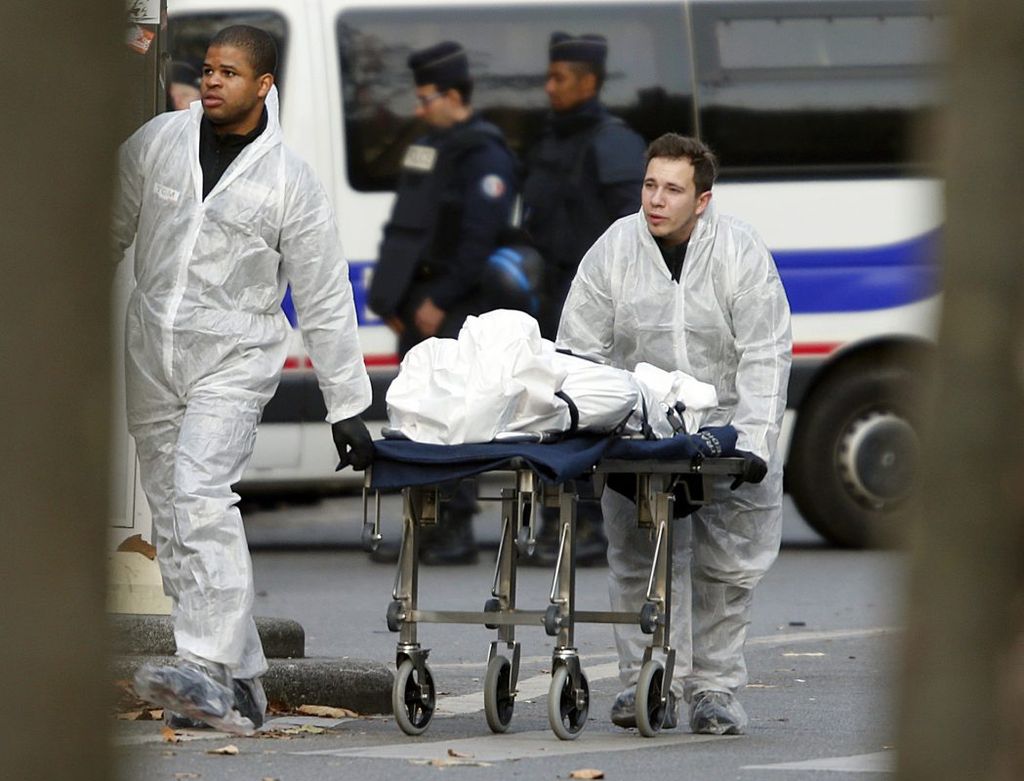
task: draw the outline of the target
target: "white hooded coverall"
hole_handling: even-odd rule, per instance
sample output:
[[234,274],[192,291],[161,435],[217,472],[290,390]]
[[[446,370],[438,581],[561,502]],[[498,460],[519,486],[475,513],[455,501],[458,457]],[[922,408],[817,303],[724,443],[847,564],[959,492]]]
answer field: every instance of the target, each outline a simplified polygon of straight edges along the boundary
[[233,678],[254,678],[268,669],[252,617],[253,576],[241,518],[231,485],[239,480],[253,450],[257,424],[279,381],[291,330],[279,304],[289,281],[305,344],[313,362],[331,423],[357,415],[370,404],[371,391],[358,340],[353,297],[331,203],[309,166],[282,144],[276,86],[267,97],[267,128],[237,156],[204,201],[199,154],[201,103],[151,119],[125,142],[120,152],[119,195],[114,217],[114,238],[121,251],[134,242],[134,289],[128,305],[126,329],[127,424],[137,446],[142,483],[152,511],[154,535],[165,591],[172,599],[177,653],[190,661],[222,664]]
[[[764,482],[729,491],[729,479],[716,480],[708,503],[676,526],[673,564],[671,644],[678,651],[672,690],[689,701],[698,690],[735,691],[747,682],[743,652],[753,588],[777,557],[781,536],[782,456],[776,447],[784,411],[791,360],[790,309],[772,257],[752,227],[708,208],[698,221],[688,243],[679,283],[674,282],[641,212],[616,221],[583,258],[564,307],[556,343],[559,348],[631,371],[643,360],[667,371],[680,370],[716,387],[719,407],[708,415],[705,426],[732,424],[738,431],[737,448],[758,455],[769,465]],[[613,610],[639,612],[644,598],[654,546],[647,531],[636,528],[634,504],[609,489],[601,499],[609,546],[609,585]],[[615,625],[621,680],[626,685],[635,685],[646,640],[638,628]]]

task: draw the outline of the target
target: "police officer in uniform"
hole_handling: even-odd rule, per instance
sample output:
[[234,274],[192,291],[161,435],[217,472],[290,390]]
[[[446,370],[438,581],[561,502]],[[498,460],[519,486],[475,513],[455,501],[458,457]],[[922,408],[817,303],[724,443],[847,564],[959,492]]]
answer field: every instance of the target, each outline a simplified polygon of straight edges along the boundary
[[[407,61],[415,77],[416,114],[431,130],[409,147],[403,161],[395,205],[383,236],[378,263],[369,294],[370,306],[398,336],[399,357],[427,337],[456,337],[467,315],[481,313],[486,296],[486,263],[507,231],[518,190],[517,163],[498,128],[475,114],[471,105],[472,87],[466,53],[461,44],[447,41],[413,53]],[[442,505],[441,521],[431,537],[424,536],[420,560],[427,564],[458,564],[475,562],[477,555],[471,522],[476,506],[474,485],[469,481],[449,489],[455,495]]]
[[[600,101],[608,49],[606,37],[590,33],[576,37],[557,31],[550,36],[548,68],[545,89],[551,107],[541,139],[530,155],[523,196],[525,226],[545,261],[539,319],[543,337],[554,340],[557,332],[562,306],[583,255],[614,220],[640,210],[640,190],[645,164],[645,141],[623,121],[609,113]],[[603,564],[607,543],[602,532],[600,509],[595,501],[583,501],[579,504],[577,564]],[[557,511],[546,510],[535,553],[525,563],[552,564],[557,552]]]

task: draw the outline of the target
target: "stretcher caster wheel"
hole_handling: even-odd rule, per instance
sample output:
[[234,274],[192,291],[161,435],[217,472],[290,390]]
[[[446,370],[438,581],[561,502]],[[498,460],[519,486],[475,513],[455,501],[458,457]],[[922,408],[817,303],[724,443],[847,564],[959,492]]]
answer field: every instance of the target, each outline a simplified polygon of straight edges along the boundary
[[666,703],[663,697],[667,697],[667,692],[663,692],[664,672],[663,666],[659,661],[649,660],[642,666],[636,688],[635,711],[638,731],[645,737],[654,737],[661,729],[666,716]]
[[549,605],[545,612],[543,622],[546,634],[553,637],[557,635],[560,627],[559,605]]
[[415,665],[411,659],[405,659],[398,668],[392,691],[392,701],[393,711],[397,722],[402,731],[409,735],[419,735],[427,728],[434,712],[436,703],[434,681],[429,668],[424,664],[421,672],[417,670]]
[[589,707],[589,686],[586,678],[581,672],[579,688],[574,687],[568,667],[562,664],[555,670],[549,690],[548,703],[549,724],[557,737],[563,740],[574,740],[585,726]]
[[390,632],[399,632],[403,620],[402,615],[404,612],[404,607],[402,602],[394,599],[388,606],[386,616],[387,627]]
[[660,622],[660,618],[657,605],[652,602],[645,602],[641,609],[639,619],[639,626],[642,632],[646,634],[653,634]]
[[484,710],[487,723],[491,730],[496,733],[502,733],[506,731],[512,719],[514,708],[514,695],[511,689],[511,664],[507,657],[497,655],[489,661],[484,681]]
[[[499,612],[501,608],[500,601],[496,598],[490,598],[485,603],[484,608],[484,612]],[[498,628],[499,624],[484,623],[485,628],[493,630]]]

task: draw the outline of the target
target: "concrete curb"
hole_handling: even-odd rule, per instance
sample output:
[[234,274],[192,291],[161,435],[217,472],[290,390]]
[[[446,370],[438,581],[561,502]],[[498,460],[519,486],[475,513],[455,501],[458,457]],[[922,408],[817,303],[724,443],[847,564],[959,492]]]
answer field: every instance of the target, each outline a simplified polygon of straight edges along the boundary
[[[113,653],[117,655],[141,655],[174,656],[176,649],[171,618],[165,615],[116,614],[112,616]],[[305,656],[304,641],[304,629],[298,622],[288,619],[256,617],[255,621],[267,658],[301,658]]]
[[[269,669],[262,681],[269,700],[273,705],[291,709],[304,705],[322,705],[347,708],[361,714],[388,714],[392,712],[391,702],[392,672],[390,667],[376,661],[350,658],[334,659],[307,658],[303,659],[268,659]],[[175,659],[170,656],[121,656],[114,658],[111,669],[112,679],[130,681],[139,667],[146,662],[171,663]]]
[[[321,705],[347,708],[362,714],[388,714],[392,712],[391,695],[393,676],[391,667],[373,660],[353,658],[304,658],[304,629],[297,622],[287,619],[257,617],[255,620],[270,668],[262,680],[270,703],[286,708],[296,708],[302,705]],[[175,646],[170,616],[153,615],[113,615],[112,620],[114,657],[111,669],[112,681],[131,680],[136,670],[145,662],[173,662]]]

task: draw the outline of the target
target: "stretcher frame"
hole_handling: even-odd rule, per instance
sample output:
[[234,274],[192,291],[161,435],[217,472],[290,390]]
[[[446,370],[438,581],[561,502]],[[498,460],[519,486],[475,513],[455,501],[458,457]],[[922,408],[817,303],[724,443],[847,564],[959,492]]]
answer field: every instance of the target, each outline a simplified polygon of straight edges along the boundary
[[[392,703],[396,721],[405,734],[419,735],[428,727],[436,706],[436,686],[427,661],[430,650],[419,645],[418,624],[481,624],[498,633],[489,646],[484,684],[485,717],[492,732],[504,733],[511,723],[517,691],[521,643],[516,639],[516,626],[542,626],[554,640],[548,701],[549,726],[558,738],[575,740],[586,725],[590,698],[588,681],[580,663],[574,635],[576,623],[635,624],[652,639],[645,649],[636,691],[636,718],[639,734],[650,738],[658,734],[665,720],[675,661],[675,649],[670,645],[671,630],[674,487],[682,484],[688,503],[699,507],[710,494],[710,480],[742,473],[742,458],[696,458],[674,461],[603,459],[584,478],[595,476],[601,489],[608,474],[633,474],[636,479],[637,525],[651,530],[655,543],[645,600],[639,612],[577,610],[575,588],[575,562],[577,506],[576,479],[556,485],[544,484],[522,459],[512,459],[508,465],[488,472],[513,473],[514,485],[501,489],[501,532],[490,597],[481,611],[427,609],[420,604],[418,555],[421,528],[438,523],[440,492],[438,484],[403,487],[403,516],[401,542],[392,595],[386,617],[389,630],[398,633]],[[537,511],[542,505],[559,507],[559,542],[547,607],[543,610],[518,607],[516,589],[518,556],[534,549]],[[380,491],[371,490],[372,468],[366,470],[363,499],[364,541],[372,548],[380,541]],[[374,518],[369,520],[369,494],[375,494]]]

